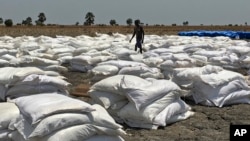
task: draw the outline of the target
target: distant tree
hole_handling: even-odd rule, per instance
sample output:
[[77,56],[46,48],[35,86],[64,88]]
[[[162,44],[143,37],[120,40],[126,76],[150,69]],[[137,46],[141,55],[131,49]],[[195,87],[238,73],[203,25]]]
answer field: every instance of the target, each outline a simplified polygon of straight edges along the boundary
[[110,21],[110,25],[114,26],[115,24],[116,26],[116,20],[112,19]]
[[94,24],[94,19],[95,17],[93,13],[92,12],[88,12],[85,17],[85,20],[84,25],[90,25]]
[[126,21],[127,25],[130,26],[132,25],[133,21],[131,18],[128,18]]
[[12,19],[6,19],[4,23],[5,25],[5,26],[9,27],[13,26],[13,22]]
[[248,25],[246,21],[245,24],[246,27]]
[[177,24],[175,23],[173,23],[172,26],[177,26]]
[[44,25],[45,20],[46,22],[46,17],[44,13],[40,13],[38,16],[38,20],[34,21],[36,22],[36,25]]
[[0,24],[3,24],[3,20],[0,16]]
[[22,23],[22,25],[27,25],[26,20],[23,20]]
[[32,18],[31,17],[27,17],[25,21],[24,19],[22,22],[23,25],[32,25]]
[[26,20],[27,25],[32,25],[32,18],[31,17],[27,17]]
[[189,24],[188,21],[184,21],[183,24],[184,26]]
[[75,25],[78,26],[79,24],[79,22],[76,22]]

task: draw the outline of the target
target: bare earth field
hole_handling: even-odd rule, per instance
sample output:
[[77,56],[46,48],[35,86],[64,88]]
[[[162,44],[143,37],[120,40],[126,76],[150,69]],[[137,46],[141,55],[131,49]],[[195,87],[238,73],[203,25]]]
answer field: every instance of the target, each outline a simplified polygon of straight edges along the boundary
[[[162,127],[157,130],[150,130],[130,128],[125,126],[124,124],[125,130],[130,135],[123,138],[127,141],[229,141],[229,130],[230,124],[250,124],[250,105],[244,104],[229,106],[221,108],[213,107],[208,107],[195,104],[191,101],[184,99],[186,103],[190,105],[195,113],[194,116],[186,120]],[[133,27],[123,26],[117,26],[113,27],[109,26],[105,26],[101,27],[95,26],[87,27],[89,26],[64,26],[38,27],[34,26],[30,27],[16,26],[8,28],[0,26],[0,36],[4,36],[6,35],[15,37],[20,36],[37,36],[44,35],[54,37],[57,35],[78,36],[83,34],[93,36],[95,32],[110,34],[113,33],[131,34]],[[248,26],[177,26],[159,26],[155,27],[151,26],[145,26],[144,28],[146,34],[167,35],[176,35],[179,31],[200,30],[229,30],[246,31],[250,31],[250,27]],[[88,75],[84,73],[74,72],[69,72],[61,74],[68,78],[68,82],[72,83],[70,90],[71,94],[78,94],[78,92],[83,93],[87,92],[90,85],[88,83]],[[75,98],[78,98],[88,102],[89,97],[78,97]]]
[[[25,36],[39,36],[41,35],[55,37],[56,35],[60,35],[73,36],[73,37],[81,35],[86,35],[95,36],[96,32],[105,34],[116,33],[116,32],[124,34],[132,34],[133,30],[133,26],[68,26],[64,25],[56,26],[15,26],[7,28],[5,26],[1,25],[0,26],[0,36],[8,35],[14,37],[27,35]],[[207,26],[203,25],[205,26],[144,26],[145,34],[168,35],[177,35],[180,31],[201,30],[224,30],[245,31],[250,31],[250,26]]]

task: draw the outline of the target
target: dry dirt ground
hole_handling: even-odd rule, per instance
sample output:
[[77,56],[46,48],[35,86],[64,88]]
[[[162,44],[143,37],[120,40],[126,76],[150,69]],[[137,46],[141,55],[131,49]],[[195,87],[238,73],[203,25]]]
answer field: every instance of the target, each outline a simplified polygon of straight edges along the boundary
[[[250,105],[244,104],[229,106],[221,108],[213,107],[208,107],[195,104],[191,101],[184,99],[186,103],[190,105],[195,113],[195,115],[189,119],[168,125],[157,130],[150,130],[131,128],[124,126],[126,131],[129,135],[123,138],[127,141],[229,141],[229,130],[230,124],[250,124]],[[117,32],[125,34],[132,32],[132,27],[106,27],[96,28],[92,27],[88,28],[84,27],[66,27],[62,26],[60,27],[34,27],[30,28],[26,27],[20,27],[8,28],[0,27],[0,36],[8,35],[16,37],[25,35],[36,36],[44,35],[49,36],[55,37],[57,35],[62,35],[75,36],[83,34],[92,35],[96,32],[105,33],[111,33]],[[188,30],[208,29],[211,30],[242,30],[249,31],[250,28],[248,26],[244,27],[236,26],[238,27],[218,26],[212,26],[206,27],[202,26],[198,27],[194,26],[183,27],[183,26],[171,27],[145,27],[146,34],[156,34],[161,35],[165,34],[169,35],[172,34],[176,35],[179,31]],[[74,72],[69,71],[69,72],[63,74],[68,80],[72,85],[70,88],[70,92],[72,96],[85,101],[89,101],[89,98],[84,96],[79,96],[80,94],[85,94],[90,86],[88,83],[88,76],[86,73]],[[72,95],[78,95],[77,97]]]

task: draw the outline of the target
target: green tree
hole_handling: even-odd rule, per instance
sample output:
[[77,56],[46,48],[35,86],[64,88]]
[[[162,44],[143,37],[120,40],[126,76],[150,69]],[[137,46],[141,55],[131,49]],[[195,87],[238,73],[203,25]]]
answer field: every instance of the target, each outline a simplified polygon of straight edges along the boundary
[[36,25],[44,25],[45,20],[46,22],[46,17],[44,13],[40,13],[38,16],[38,20],[34,22],[36,22]]
[[9,27],[13,26],[13,22],[12,19],[6,19],[4,23],[5,25],[5,26]]
[[23,20],[22,23],[22,25],[27,25],[26,20]]
[[112,19],[110,21],[110,25],[114,26],[115,24],[116,26],[116,20]]
[[0,16],[0,24],[3,24],[3,20]]
[[129,17],[126,21],[127,25],[131,26],[133,22],[134,21],[130,18]]
[[184,21],[183,24],[184,26],[189,24],[189,22],[188,21]]
[[32,25],[32,18],[31,17],[27,17],[25,21],[24,19],[22,22],[23,25]]
[[94,24],[94,19],[95,17],[93,13],[92,12],[88,12],[85,17],[85,20],[84,25],[90,25]]
[[32,25],[32,18],[31,17],[27,17],[26,20],[27,25]]

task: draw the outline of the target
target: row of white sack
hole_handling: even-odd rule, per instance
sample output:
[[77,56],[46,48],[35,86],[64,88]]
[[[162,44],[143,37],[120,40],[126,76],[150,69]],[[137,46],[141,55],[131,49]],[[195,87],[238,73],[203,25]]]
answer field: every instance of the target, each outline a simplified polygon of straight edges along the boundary
[[[115,59],[115,56],[108,56],[102,55],[98,56],[84,55],[80,55],[72,58],[70,62],[71,69],[76,71],[87,72],[100,65],[113,65],[117,67],[120,69],[123,67],[139,65],[137,66],[146,66],[160,69],[164,74],[164,71],[168,71],[169,69],[182,68],[187,68],[199,66],[212,65],[220,66],[226,69],[237,71],[240,69],[245,69],[249,67],[249,65],[248,65],[250,61],[248,61],[249,57],[245,57],[239,58],[234,54],[230,54],[226,55],[223,53],[220,55],[212,57],[208,60],[208,58],[204,56],[200,55],[194,55],[190,56],[186,53],[179,53],[175,54],[171,53],[166,53],[168,54],[153,56],[155,57],[150,56],[147,58],[143,58],[143,56],[139,54],[137,55],[124,55],[132,58],[125,60]],[[148,54],[150,52],[148,52],[144,54]],[[215,54],[216,55],[216,53],[212,53],[210,54]]]
[[[207,65],[203,67],[183,68],[177,68],[172,70],[164,71],[164,76],[169,79],[176,84],[181,87],[182,90],[186,91],[186,95],[190,95],[197,105],[198,103],[210,106],[214,106],[223,107],[224,105],[228,105],[242,103],[250,103],[250,88],[248,85],[248,79],[241,74],[236,72],[230,71],[218,66]],[[160,73],[156,72],[151,74],[143,71],[144,66],[134,66],[130,67],[124,67],[124,74],[121,69],[119,75],[123,74],[132,75],[143,78],[154,78]],[[112,71],[112,66],[100,65],[100,69],[94,72],[100,80],[97,81],[102,81],[101,78],[103,79],[111,77],[117,75],[117,71]],[[162,79],[158,77],[157,79]],[[108,84],[111,82],[107,82]]]
[[144,78],[155,78],[157,79],[164,78],[164,76],[160,69],[151,67],[149,67],[143,63],[130,61],[120,60],[110,60],[105,62],[101,62],[96,66],[94,67],[89,65],[89,66],[80,65],[75,63],[70,65],[74,67],[73,70],[77,70],[83,72],[87,72],[91,77],[90,81],[93,83],[108,77],[111,76],[113,76],[118,74],[122,74],[135,75]]
[[57,72],[49,71],[44,71],[38,68],[34,67],[24,67],[20,68],[10,67],[3,67],[5,68],[0,68],[0,73],[2,74],[0,78],[0,101],[5,101],[8,99],[12,99],[23,96],[35,94],[39,93],[52,92],[59,92],[63,94],[67,95],[69,94],[68,89],[69,85],[71,84],[64,80],[65,78],[58,73]]
[[122,136],[126,135],[126,133],[119,124],[115,123],[114,119],[110,116],[102,106],[98,105],[91,105],[83,101],[68,97],[58,93],[45,93],[29,96],[25,96],[17,98],[13,101],[9,102],[0,103],[1,118],[0,121],[0,140],[6,140],[10,139],[16,141],[54,141],[85,140],[89,140],[100,141],[102,136],[104,139],[111,139],[115,141],[121,141],[123,140]]
[[[144,58],[160,56],[164,60],[183,61],[183,59],[186,61],[193,62],[196,60],[213,64],[224,65],[233,65],[234,67],[238,67],[249,63],[247,55],[249,51],[249,44],[245,41],[234,41],[223,39],[219,40],[216,38],[191,38],[179,37],[166,36],[162,37],[157,37],[158,41],[149,41],[145,43],[145,47],[148,51],[144,54]],[[106,55],[111,54],[115,56],[119,59],[125,59],[125,60],[133,58],[133,60],[136,53],[133,51],[133,47],[129,46],[126,41],[127,37],[126,36],[119,40],[111,36],[110,39],[104,40],[102,36],[106,37],[108,36],[101,35],[95,39],[85,38],[78,38],[84,41],[78,41],[78,45],[72,44],[76,40],[68,39],[62,40],[63,37],[59,37],[58,40],[63,42],[47,43],[33,43],[37,40],[32,40],[29,42],[22,42],[15,46],[22,47],[18,50],[24,51],[32,56],[40,56],[37,54],[42,54],[43,57],[48,56],[52,54],[61,54],[61,58],[62,56],[66,57],[60,61],[65,62],[65,58],[67,63],[75,56],[71,54],[76,51],[76,54],[93,54],[89,56],[95,56],[101,51],[105,51]],[[182,45],[170,44],[173,40],[174,39],[180,39],[175,42],[183,40]],[[42,48],[57,49],[53,51],[48,51],[45,49],[40,49],[40,45]],[[162,42],[157,46],[153,46],[154,42]],[[179,56],[173,55],[177,53],[180,53]],[[104,43],[106,47],[101,48]],[[188,41],[193,39],[197,41]],[[156,66],[157,64],[153,63],[152,65]],[[91,39],[92,43],[88,43]],[[100,43],[93,43],[97,41]],[[192,57],[188,57],[186,56],[194,56]],[[150,59],[148,59],[144,62],[146,62]],[[56,38],[52,40],[57,40]],[[240,46],[235,46],[238,44]],[[147,38],[150,39],[150,36]],[[96,48],[99,46],[100,48]]]
[[[57,47],[59,44],[64,45],[69,45],[76,48],[83,47],[99,46],[105,42],[114,44],[118,44],[118,46],[120,42],[128,42],[131,36],[130,34],[126,35],[118,34],[120,33],[115,33],[111,36],[104,34],[100,34],[98,32],[96,37],[92,37],[84,35],[79,36],[75,37],[65,36],[58,36],[55,38],[44,36],[35,37],[31,36],[24,36],[13,38],[14,37],[4,36],[0,37],[0,46],[6,48],[6,49],[21,48],[21,50],[30,49],[37,49],[39,45],[45,45],[53,47]],[[160,47],[165,46],[170,46],[189,45],[194,44],[198,45],[200,44],[208,46],[213,46],[217,48],[223,47],[234,46],[249,46],[249,42],[242,40],[232,40],[227,37],[190,37],[170,35],[170,36],[166,35],[162,36],[154,35],[146,35],[144,41],[146,48],[151,48],[151,49]],[[104,45],[107,46],[109,45]]]
[[[44,55],[40,54],[40,56],[36,56],[26,55],[18,57],[17,57],[13,55],[6,54],[1,56],[0,57],[0,67],[31,67],[31,66],[40,68],[46,71],[52,71],[63,72],[68,71],[68,68],[62,66],[62,62],[60,60],[54,59],[49,59]],[[72,58],[71,56],[70,60]]]
[[250,90],[249,81],[246,77],[239,73],[223,69],[222,67],[208,65],[203,67],[183,68],[178,68],[173,70],[170,75],[171,80],[180,86],[182,89],[187,91],[188,95],[192,96],[193,100],[197,103],[209,106],[215,106],[222,107],[226,105],[241,104],[241,103],[250,104]]
[[145,128],[150,129],[156,129],[160,126],[166,126],[167,124],[183,120],[188,118],[194,114],[191,110],[191,107],[189,106],[182,100],[180,98],[182,91],[176,84],[171,81],[167,80],[147,79],[143,79],[139,77],[131,75],[115,75],[102,80],[96,83],[92,86],[88,92],[91,98],[93,103],[99,104],[103,106],[117,122],[121,123],[125,123],[131,127]]
[[[228,71],[218,66],[209,65],[202,67],[194,67],[187,66],[184,68],[172,68],[169,66],[167,66],[169,60],[161,64],[160,67],[163,71],[161,74],[160,69],[149,67],[145,64],[146,63],[121,60],[109,60],[104,62],[98,63],[97,67],[90,67],[89,72],[93,74],[92,82],[95,82],[105,78],[119,74],[126,74],[138,76],[144,78],[154,78],[161,79],[163,74],[165,78],[173,80],[177,84],[183,88],[187,88],[189,86],[187,90],[193,95],[193,97],[198,97],[203,100],[198,100],[196,99],[196,103],[207,103],[204,105],[209,105],[222,107],[224,105],[238,103],[250,103],[246,101],[248,101],[249,90],[248,86],[247,81],[244,76],[238,73],[232,71]],[[205,84],[214,83],[212,80],[216,80],[218,82],[216,83],[224,81],[221,84],[213,85],[211,89],[210,86]],[[231,88],[232,86],[225,88],[225,85],[230,85],[230,83],[234,83],[238,84],[234,86],[234,89]],[[210,77],[211,82],[207,82],[203,79],[199,77]],[[227,90],[227,94],[221,94],[219,90]],[[223,98],[227,97],[229,99],[222,99],[218,101],[219,96]],[[226,74],[228,78],[226,82],[223,74]],[[210,91],[214,91],[213,96],[209,95]],[[201,73],[202,71],[207,72],[205,75]],[[237,80],[237,82],[231,82],[231,80]],[[235,99],[240,98],[236,101],[230,101]],[[187,79],[190,81],[187,85]],[[244,90],[238,92],[235,90]],[[209,91],[205,90],[206,87]],[[218,70],[216,71],[210,71],[212,70]],[[197,78],[201,79],[196,80]],[[185,74],[190,73],[192,74]],[[233,97],[231,96],[236,95]]]

